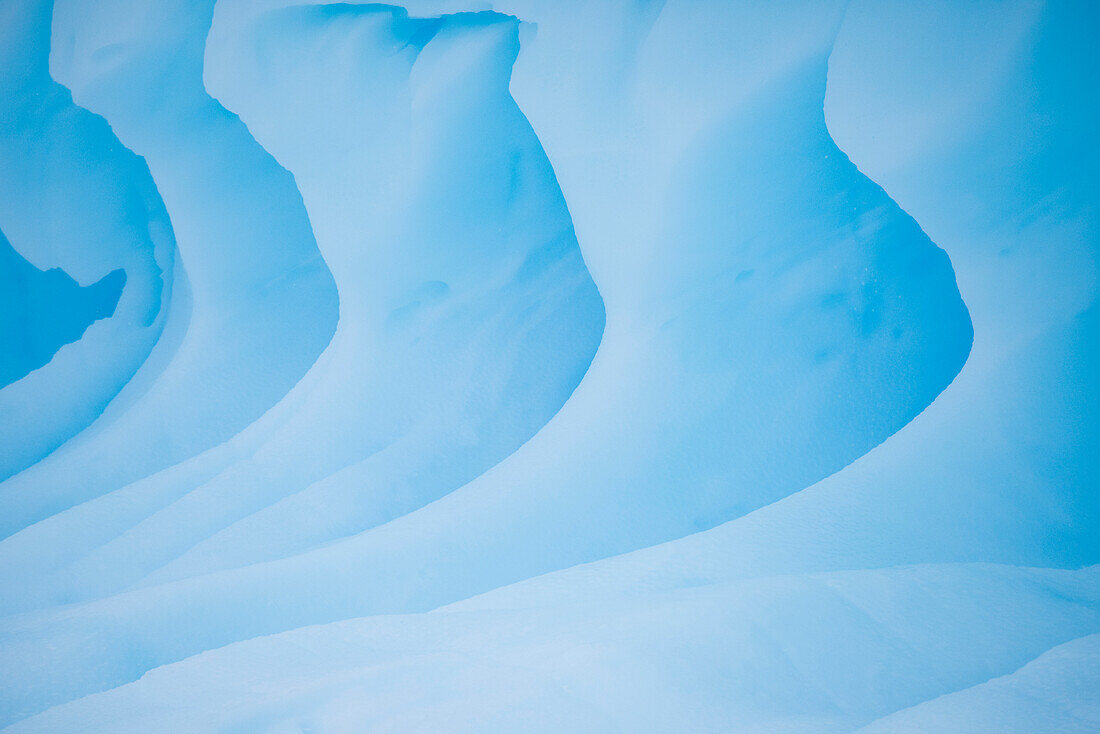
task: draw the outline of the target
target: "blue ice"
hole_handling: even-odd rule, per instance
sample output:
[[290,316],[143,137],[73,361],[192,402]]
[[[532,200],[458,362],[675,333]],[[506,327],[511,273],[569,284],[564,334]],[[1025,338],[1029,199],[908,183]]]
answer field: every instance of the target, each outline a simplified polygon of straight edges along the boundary
[[1086,732],[1100,729],[1100,461],[1097,151],[1098,12],[1087,2],[608,0],[410,0],[404,4],[275,0],[7,0],[0,9],[0,723],[5,732]]

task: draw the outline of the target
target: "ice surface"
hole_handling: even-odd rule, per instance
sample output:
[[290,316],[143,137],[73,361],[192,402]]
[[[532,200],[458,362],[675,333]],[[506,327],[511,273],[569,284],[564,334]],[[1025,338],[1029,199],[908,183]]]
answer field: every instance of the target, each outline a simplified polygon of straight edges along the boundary
[[395,5],[262,0],[11,0],[0,7],[0,155],[2,332],[22,339],[0,362],[12,376],[0,396],[0,570],[0,721],[14,731],[457,732],[576,731],[1085,731],[1096,725],[1098,584],[1097,207],[1095,10],[1085,3],[811,2],[445,0]]
[[946,692],[979,685],[1002,670],[1015,670],[1037,654],[1098,625],[1096,573],[956,564],[762,578],[513,611],[440,611],[427,614],[369,617],[244,641],[155,670],[137,682],[57,708],[12,727],[15,732],[51,731],[77,720],[84,731],[181,730],[357,732],[366,721],[373,732],[652,731],[701,731],[816,732],[849,731],[878,717]]
[[[104,120],[73,103],[70,92],[49,76],[51,2],[6,2],[0,11],[0,172],[0,230],[19,256],[38,270],[58,269],[81,286],[90,286],[122,268],[127,282],[110,317],[91,324],[78,342],[67,339],[53,345],[56,352],[22,365],[15,374],[33,371],[0,390],[0,477],[8,477],[41,460],[96,419],[143,365],[165,326],[176,264],[175,245],[167,213],[143,160],[122,146]],[[7,482],[0,490],[5,499],[0,518],[0,533],[5,536],[43,516],[64,509],[68,503],[52,501],[57,488],[47,482],[27,491],[14,491]],[[17,272],[14,258],[4,277],[5,288],[31,288],[32,270]],[[5,346],[4,363],[20,348]],[[17,322],[21,318],[8,311],[3,318]]]
[[866,732],[972,732],[976,731],[1031,732],[1039,730],[1065,732],[1092,732],[1100,728],[1100,706],[1095,693],[1100,682],[1100,666],[1098,662],[1100,636],[1090,635],[1053,648],[1015,672],[979,685],[926,702],[879,720],[866,728]]

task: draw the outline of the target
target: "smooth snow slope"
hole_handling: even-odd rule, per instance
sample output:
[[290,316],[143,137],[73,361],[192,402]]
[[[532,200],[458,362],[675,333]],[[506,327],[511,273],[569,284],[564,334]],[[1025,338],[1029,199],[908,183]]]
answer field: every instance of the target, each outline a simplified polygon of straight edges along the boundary
[[1091,43],[1100,17],[1087,3],[657,2],[414,1],[408,6],[261,0],[56,2],[49,38],[50,73],[146,159],[172,221],[189,280],[178,278],[165,337],[97,423],[43,462],[0,485],[13,534],[0,542],[0,718],[15,731],[613,732],[1086,730],[1096,722],[1094,637],[1100,630],[1097,542],[1096,153],[1090,143],[1100,110],[1088,87],[1100,64]]

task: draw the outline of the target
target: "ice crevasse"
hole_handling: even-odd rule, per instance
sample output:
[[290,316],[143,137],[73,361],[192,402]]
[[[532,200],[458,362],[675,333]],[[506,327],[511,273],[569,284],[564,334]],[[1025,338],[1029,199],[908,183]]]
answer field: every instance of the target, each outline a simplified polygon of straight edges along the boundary
[[562,732],[1095,731],[1100,725],[1100,537],[1096,175],[1098,12],[1088,2],[829,2],[418,0],[399,5],[268,0],[4,0],[0,5],[0,336],[0,724],[13,732]]

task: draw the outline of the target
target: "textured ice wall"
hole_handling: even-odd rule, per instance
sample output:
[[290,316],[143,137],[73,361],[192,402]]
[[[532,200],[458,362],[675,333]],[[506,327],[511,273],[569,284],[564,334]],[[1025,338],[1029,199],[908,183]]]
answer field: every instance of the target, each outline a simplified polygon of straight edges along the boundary
[[[1091,640],[1100,622],[1096,561],[1096,227],[1093,76],[1097,14],[1085,4],[601,2],[298,4],[274,0],[56,2],[9,2],[12,70],[36,63],[33,79],[105,119],[120,142],[144,157],[178,242],[161,339],[104,414],[39,463],[0,484],[7,538],[0,542],[0,712],[16,731],[848,731],[867,725],[884,730],[1090,730],[1100,719],[1089,693],[1099,671]],[[36,409],[35,375],[48,375],[68,348],[119,359],[91,337],[120,318],[138,268],[107,254],[128,276],[113,317],[73,306],[70,280],[47,314],[87,330],[45,366],[0,391],[20,411]],[[45,237],[24,239],[25,209],[0,218],[15,251],[4,277],[23,288],[43,288]],[[21,299],[3,322],[25,332],[44,315]],[[37,424],[6,441],[4,454],[33,456]],[[45,193],[81,181],[57,165]],[[13,133],[2,142],[20,157],[37,148]],[[88,379],[86,402],[112,383]],[[119,185],[144,185],[139,165]],[[28,106],[14,90],[3,104]]]

